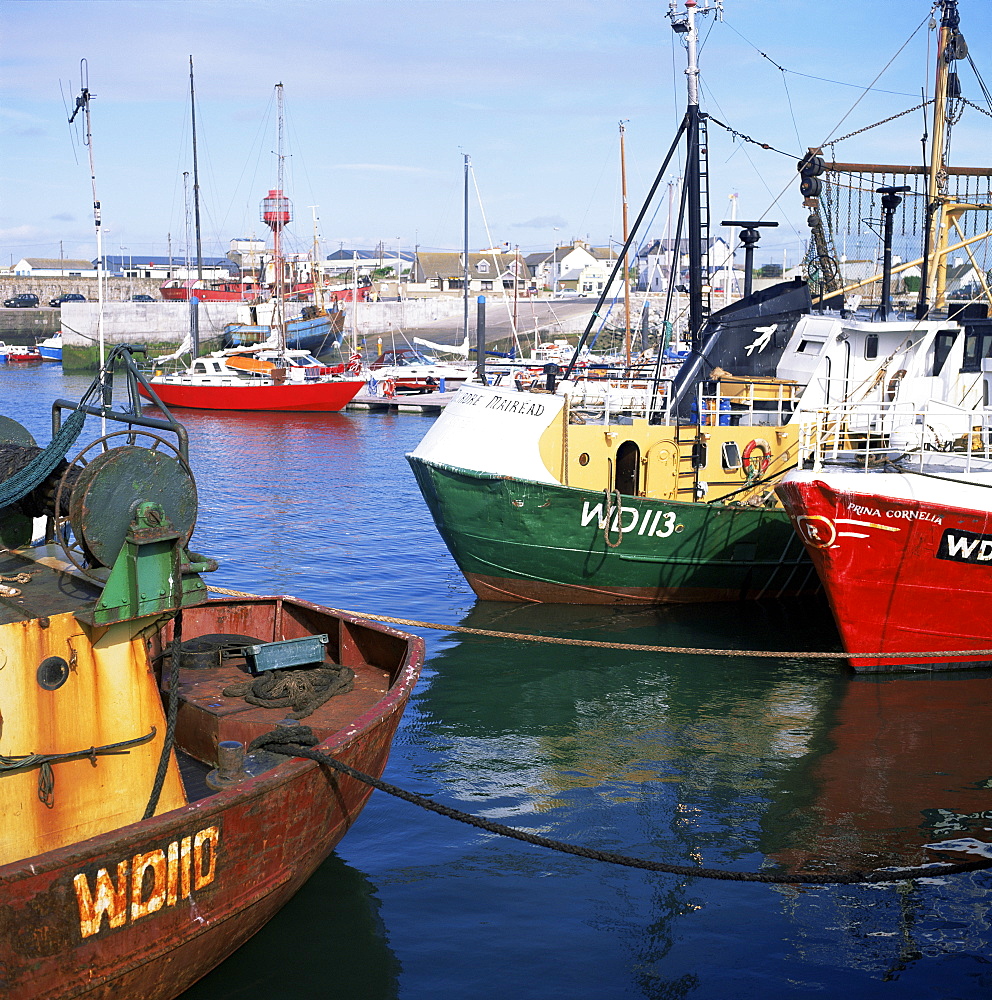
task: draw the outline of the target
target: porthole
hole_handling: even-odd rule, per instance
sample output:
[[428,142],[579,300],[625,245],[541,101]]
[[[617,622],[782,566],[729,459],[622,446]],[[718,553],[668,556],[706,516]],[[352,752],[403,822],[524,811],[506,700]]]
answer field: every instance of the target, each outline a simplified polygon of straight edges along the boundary
[[589,453],[582,453],[579,457],[578,461],[581,466],[585,466],[589,464],[590,458]]
[[37,670],[37,681],[43,689],[53,691],[61,687],[69,677],[70,668],[68,662],[61,657],[53,656],[42,661]]

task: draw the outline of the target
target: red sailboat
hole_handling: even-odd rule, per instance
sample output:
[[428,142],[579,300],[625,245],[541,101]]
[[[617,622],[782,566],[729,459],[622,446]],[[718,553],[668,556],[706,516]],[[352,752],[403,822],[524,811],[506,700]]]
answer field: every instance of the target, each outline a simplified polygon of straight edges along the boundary
[[[283,190],[283,170],[282,135],[283,131],[282,84],[277,84],[278,122],[278,187],[269,191],[261,204],[261,221],[272,229],[275,276],[274,307],[270,337],[261,344],[218,351],[194,360],[186,370],[171,373],[157,372],[148,381],[158,399],[167,406],[207,409],[325,412],[339,411],[364,387],[364,381],[349,372],[339,372],[322,365],[306,351],[286,349],[286,320],[282,313],[284,294],[284,265],[281,247],[281,233],[292,218],[291,202]],[[159,361],[170,360],[185,353],[185,344],[176,354]],[[139,389],[147,398],[152,398],[143,384]]]

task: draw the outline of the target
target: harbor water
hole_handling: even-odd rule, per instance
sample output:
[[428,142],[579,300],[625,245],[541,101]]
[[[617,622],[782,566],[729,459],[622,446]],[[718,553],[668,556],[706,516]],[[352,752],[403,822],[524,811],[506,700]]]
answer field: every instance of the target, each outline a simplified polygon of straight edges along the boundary
[[[839,662],[797,655],[771,659],[611,650],[417,628],[427,641],[427,664],[394,744],[384,779],[440,803],[556,840],[654,861],[750,872],[817,871],[827,877],[968,856],[927,852],[924,844],[965,838],[992,841],[992,759],[988,747],[992,678],[984,674],[854,677]],[[353,829],[295,900],[233,957],[183,995],[185,1000],[296,1000],[300,997],[369,1000],[505,997],[523,1000],[839,997],[943,1000],[992,996],[992,871],[866,884],[799,886],[677,877],[563,854],[489,833],[376,791]],[[221,563],[208,584],[255,593],[285,593],[334,607],[446,625],[631,644],[799,651],[839,649],[828,609],[819,603],[629,609],[478,603],[440,541],[405,460],[434,418],[407,413],[253,414],[176,411],[187,427],[201,510],[192,545]],[[89,381],[53,366],[0,369],[0,413],[19,419],[46,445],[53,397],[78,398]]]

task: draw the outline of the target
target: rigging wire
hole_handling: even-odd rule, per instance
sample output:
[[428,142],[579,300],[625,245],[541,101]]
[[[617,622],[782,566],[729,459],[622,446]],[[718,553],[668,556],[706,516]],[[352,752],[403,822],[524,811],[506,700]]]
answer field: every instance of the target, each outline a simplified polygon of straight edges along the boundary
[[[724,23],[759,54],[783,74],[789,73],[793,75],[835,85],[856,88],[862,88],[859,84],[825,78],[788,69],[778,63],[740,32],[731,22],[724,18]],[[908,97],[916,96],[898,91],[886,90],[869,86],[868,90],[873,92]],[[924,20],[929,20],[929,14]]]

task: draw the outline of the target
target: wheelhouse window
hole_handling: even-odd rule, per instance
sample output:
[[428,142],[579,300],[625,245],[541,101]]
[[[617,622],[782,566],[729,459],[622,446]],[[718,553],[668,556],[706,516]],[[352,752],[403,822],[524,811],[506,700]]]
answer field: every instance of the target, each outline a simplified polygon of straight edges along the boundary
[[940,375],[949,355],[954,342],[958,334],[957,331],[939,331],[936,336],[934,341],[933,364],[932,376]]

